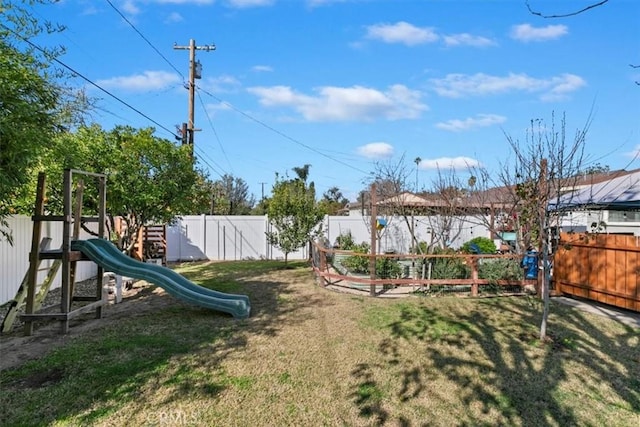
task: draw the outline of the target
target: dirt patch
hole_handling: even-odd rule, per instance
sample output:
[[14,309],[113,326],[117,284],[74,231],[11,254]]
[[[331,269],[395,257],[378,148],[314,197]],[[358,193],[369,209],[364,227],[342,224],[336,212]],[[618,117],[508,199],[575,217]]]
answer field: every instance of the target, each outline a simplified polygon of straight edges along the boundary
[[64,378],[64,371],[60,369],[52,369],[44,371],[38,371],[27,377],[21,382],[21,385],[28,388],[36,388],[48,386],[58,382]]
[[[123,289],[123,298],[121,302],[116,304],[114,292],[109,294],[107,305],[103,307],[103,314],[101,319],[95,319],[95,312],[86,313],[74,319],[70,323],[69,333],[62,335],[60,331],[60,322],[54,321],[36,323],[33,335],[29,336],[24,336],[21,322],[17,321],[12,330],[8,333],[0,335],[0,371],[17,367],[29,360],[41,358],[52,350],[64,345],[82,334],[104,327],[107,323],[116,321],[122,318],[140,315],[160,308],[178,303],[161,289],[143,281],[137,281],[128,289]],[[60,301],[59,289],[50,292],[47,298],[50,301]],[[6,313],[6,309],[2,313],[2,318]]]

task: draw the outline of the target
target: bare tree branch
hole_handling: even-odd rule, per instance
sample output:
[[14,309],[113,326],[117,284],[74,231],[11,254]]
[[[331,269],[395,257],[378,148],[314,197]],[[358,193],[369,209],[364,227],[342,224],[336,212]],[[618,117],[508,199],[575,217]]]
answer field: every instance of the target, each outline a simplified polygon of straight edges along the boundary
[[576,11],[564,14],[558,14],[546,15],[541,12],[533,10],[530,5],[528,0],[525,3],[530,13],[537,16],[548,19],[555,18],[561,18],[573,16],[583,13],[589,10],[603,5],[610,0],[603,0],[597,3],[595,3]]

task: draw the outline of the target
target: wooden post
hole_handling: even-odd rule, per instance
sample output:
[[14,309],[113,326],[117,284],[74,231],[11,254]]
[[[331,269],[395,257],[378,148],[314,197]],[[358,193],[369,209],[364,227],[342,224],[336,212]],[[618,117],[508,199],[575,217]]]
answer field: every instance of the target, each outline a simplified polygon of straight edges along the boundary
[[469,260],[472,270],[472,277],[471,296],[473,297],[477,297],[478,295],[478,258],[474,256],[467,259]]
[[[84,191],[84,182],[82,179],[78,181],[76,191],[76,201],[73,214],[73,229],[72,240],[77,240],[79,239],[82,222],[83,193]],[[77,264],[75,260],[71,262],[70,271],[70,302],[73,302]]]
[[[63,207],[63,231],[62,254],[61,301],[61,313],[66,315],[70,312],[72,292],[71,279],[70,244],[70,239],[72,216],[72,171],[65,168],[63,176],[63,190],[64,194],[63,198],[64,202]],[[69,319],[67,315],[61,322],[61,333],[64,334],[68,333],[69,325]]]
[[[46,181],[46,176],[42,171],[38,175],[36,199],[34,210],[34,217],[32,235],[32,242],[30,256],[30,265],[28,274],[27,289],[27,298],[25,310],[25,314],[34,314],[35,308],[36,287],[39,265],[39,259],[41,235],[41,221],[38,217],[42,216],[44,212],[45,189]],[[33,334],[33,322],[27,319],[24,324],[24,334],[28,336]]]
[[[370,264],[369,268],[370,270],[370,276],[371,280],[376,280],[376,257],[377,235],[377,217],[376,194],[376,184],[372,182],[370,189],[370,201],[371,205],[370,210],[371,243]],[[374,283],[371,283],[370,288],[370,296],[376,297],[376,287]]]
[[[102,238],[106,237],[105,236],[106,206],[106,176],[98,176],[98,194],[99,198],[98,205],[98,216],[99,220],[98,227],[98,235]],[[102,300],[106,305],[107,295],[103,288],[104,268],[99,265],[97,267],[96,291],[95,295],[97,299]],[[95,318],[102,318],[103,312],[103,306],[101,305],[96,308]]]

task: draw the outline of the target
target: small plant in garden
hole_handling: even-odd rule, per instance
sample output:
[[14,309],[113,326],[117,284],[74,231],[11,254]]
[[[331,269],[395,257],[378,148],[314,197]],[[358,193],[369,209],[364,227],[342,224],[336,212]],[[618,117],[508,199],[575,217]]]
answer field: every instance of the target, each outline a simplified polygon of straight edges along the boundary
[[491,281],[504,280],[510,280],[517,281],[523,279],[523,271],[518,261],[514,259],[484,259],[479,263],[478,270],[478,274],[479,278]]
[[[425,258],[423,262],[428,265],[431,264],[431,279],[463,279],[468,278],[470,274],[470,270],[461,257],[440,257],[436,258]],[[453,255],[455,252],[450,249],[439,249],[434,251],[434,255],[447,254]]]
[[472,253],[477,252],[485,254],[492,254],[496,253],[497,248],[493,240],[488,238],[479,236],[472,239],[462,245],[461,250],[466,253]]
[[351,233],[352,232],[348,232],[344,234],[340,234],[336,239],[335,245],[334,246],[342,250],[352,250],[355,245],[355,242]]
[[[376,274],[378,278],[396,278],[402,276],[402,269],[399,263],[394,259],[386,257],[384,258],[376,258]],[[369,257],[361,255],[352,255],[342,260],[341,263],[349,272],[359,274],[365,274],[369,273],[370,263]],[[358,254],[366,254],[370,253],[370,244],[363,242],[360,244],[354,244],[351,250]]]

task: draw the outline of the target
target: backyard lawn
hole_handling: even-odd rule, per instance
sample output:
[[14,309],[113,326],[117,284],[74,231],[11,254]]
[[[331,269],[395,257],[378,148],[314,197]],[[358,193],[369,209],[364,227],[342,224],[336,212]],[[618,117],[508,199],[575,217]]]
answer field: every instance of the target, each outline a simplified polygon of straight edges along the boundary
[[[552,339],[542,345],[537,339],[541,308],[537,300],[527,297],[504,297],[473,299],[451,297],[433,298],[375,299],[330,291],[317,286],[308,265],[298,262],[285,269],[279,261],[244,261],[219,263],[184,264],[176,269],[197,283],[226,292],[246,293],[252,300],[252,317],[243,320],[183,304],[162,292],[148,292],[123,303],[129,316],[110,317],[108,307],[103,320],[86,319],[100,326],[75,334],[42,357],[0,372],[0,425],[209,426],[474,426],[478,425],[541,426],[640,426],[640,330],[552,302],[549,331]],[[151,309],[140,309],[146,301],[161,301]],[[35,339],[44,339],[42,329],[36,331]]]

